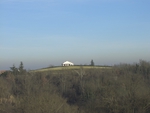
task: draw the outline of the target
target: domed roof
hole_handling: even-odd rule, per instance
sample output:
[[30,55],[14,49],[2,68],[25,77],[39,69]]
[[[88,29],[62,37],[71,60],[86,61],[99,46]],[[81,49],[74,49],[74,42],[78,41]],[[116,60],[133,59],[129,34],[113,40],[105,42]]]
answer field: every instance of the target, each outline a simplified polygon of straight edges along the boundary
[[72,64],[73,66],[73,63],[69,61],[66,61],[62,64]]

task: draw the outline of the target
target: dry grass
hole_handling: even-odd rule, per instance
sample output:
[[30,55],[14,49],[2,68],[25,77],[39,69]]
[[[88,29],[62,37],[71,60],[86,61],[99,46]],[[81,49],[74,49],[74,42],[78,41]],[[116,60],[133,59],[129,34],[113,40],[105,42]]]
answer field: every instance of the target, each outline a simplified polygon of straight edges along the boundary
[[59,67],[53,67],[41,69],[35,70],[30,71],[33,72],[40,72],[53,71],[67,70],[79,70],[81,67],[85,69],[111,69],[111,67],[101,66],[67,66],[65,67],[61,66]]

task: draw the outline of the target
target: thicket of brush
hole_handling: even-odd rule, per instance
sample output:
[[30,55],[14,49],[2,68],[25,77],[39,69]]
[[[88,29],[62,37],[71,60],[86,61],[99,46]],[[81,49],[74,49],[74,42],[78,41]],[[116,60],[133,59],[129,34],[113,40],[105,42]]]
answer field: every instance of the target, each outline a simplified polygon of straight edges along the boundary
[[82,67],[78,70],[68,70],[66,69],[58,71],[40,72],[35,73],[29,72],[24,72],[16,75],[11,72],[3,73],[0,77],[0,113],[150,113],[150,62],[140,61],[139,63],[131,65],[126,64],[122,64],[112,67],[112,69],[98,69],[94,68],[90,69],[85,69]]

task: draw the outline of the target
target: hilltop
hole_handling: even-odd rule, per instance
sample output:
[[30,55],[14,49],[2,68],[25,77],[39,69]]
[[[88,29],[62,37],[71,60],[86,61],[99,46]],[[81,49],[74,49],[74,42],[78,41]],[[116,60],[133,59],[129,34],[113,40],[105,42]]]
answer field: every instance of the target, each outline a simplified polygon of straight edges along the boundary
[[41,72],[52,71],[56,71],[65,70],[63,69],[68,70],[79,70],[80,68],[87,69],[109,69],[113,66],[95,66],[81,65],[76,65],[74,66],[55,66],[43,68],[34,70],[30,70],[33,72]]

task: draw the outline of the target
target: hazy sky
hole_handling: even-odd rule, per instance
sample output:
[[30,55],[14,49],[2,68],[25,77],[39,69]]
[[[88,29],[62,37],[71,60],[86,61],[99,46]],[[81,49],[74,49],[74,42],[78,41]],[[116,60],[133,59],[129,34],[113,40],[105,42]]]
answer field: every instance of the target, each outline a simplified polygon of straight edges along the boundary
[[90,64],[91,59],[93,59],[96,65],[110,65],[122,63],[132,63],[137,62],[141,59],[148,61],[150,61],[150,0],[0,0],[0,70],[5,69],[9,69],[14,63],[17,68],[22,60],[26,69],[35,69],[45,67],[52,65],[61,65],[64,61],[69,60],[76,64]]

